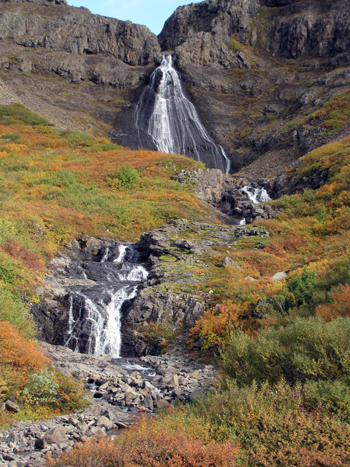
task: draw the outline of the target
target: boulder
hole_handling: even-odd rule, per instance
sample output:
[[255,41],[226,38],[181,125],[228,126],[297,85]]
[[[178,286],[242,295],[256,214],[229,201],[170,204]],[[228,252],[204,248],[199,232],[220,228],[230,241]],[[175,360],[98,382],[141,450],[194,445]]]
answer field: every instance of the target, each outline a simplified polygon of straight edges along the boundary
[[279,272],[277,273],[272,276],[272,280],[275,282],[280,281],[286,278],[287,276],[286,272]]
[[236,268],[240,268],[240,267],[235,261],[228,257],[227,257],[223,260],[222,267],[228,267],[228,266]]
[[104,427],[107,431],[113,428],[114,424],[113,422],[106,417],[104,416],[100,416],[96,423],[96,425],[99,427]]
[[166,408],[170,406],[170,403],[164,399],[161,399],[157,401],[157,407],[158,409],[162,409]]
[[65,428],[63,426],[59,426],[54,428],[49,431],[44,435],[44,439],[47,444],[59,444],[67,441]]
[[7,411],[11,412],[16,413],[20,412],[20,406],[15,403],[9,400],[8,399],[5,403],[5,407]]

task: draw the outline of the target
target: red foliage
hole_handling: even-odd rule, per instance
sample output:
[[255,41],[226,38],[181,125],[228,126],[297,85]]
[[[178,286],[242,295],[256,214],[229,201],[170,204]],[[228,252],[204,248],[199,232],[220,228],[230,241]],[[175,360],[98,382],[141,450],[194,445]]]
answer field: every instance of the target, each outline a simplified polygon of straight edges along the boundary
[[316,314],[320,315],[325,321],[329,321],[337,316],[350,317],[350,284],[341,285],[339,289],[335,291],[332,295],[332,299],[333,303],[326,305],[320,305],[316,310]]
[[18,243],[12,239],[8,239],[6,243],[1,247],[5,252],[9,254],[17,260],[21,262],[29,269],[37,271],[43,269],[43,263],[37,255]]

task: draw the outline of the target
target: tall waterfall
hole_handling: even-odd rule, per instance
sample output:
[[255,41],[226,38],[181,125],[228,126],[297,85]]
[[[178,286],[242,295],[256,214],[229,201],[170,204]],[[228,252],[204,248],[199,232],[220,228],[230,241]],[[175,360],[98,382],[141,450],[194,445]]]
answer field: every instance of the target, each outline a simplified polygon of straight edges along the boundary
[[139,146],[153,148],[165,153],[183,154],[205,163],[208,168],[220,168],[224,173],[228,173],[230,169],[230,161],[221,146],[217,145],[209,135],[200,120],[195,107],[185,96],[182,89],[179,75],[173,67],[171,55],[165,55],[160,66],[151,74],[149,86],[145,88],[135,108],[133,121],[136,132],[136,137]]
[[137,252],[131,244],[126,244],[111,248],[107,246],[100,261],[84,261],[74,272],[77,285],[70,288],[67,330],[65,336],[65,345],[75,351],[95,355],[109,354],[115,357],[120,357],[121,339],[121,309],[125,301],[135,297],[138,285],[142,280],[146,279],[148,274],[142,265],[137,263]]

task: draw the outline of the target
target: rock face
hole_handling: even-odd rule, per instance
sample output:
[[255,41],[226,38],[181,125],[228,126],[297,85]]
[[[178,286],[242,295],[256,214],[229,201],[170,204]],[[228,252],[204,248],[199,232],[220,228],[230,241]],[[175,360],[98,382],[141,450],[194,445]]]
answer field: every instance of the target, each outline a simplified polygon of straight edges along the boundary
[[[326,55],[342,53],[350,50],[350,40],[349,35],[350,21],[349,2],[345,0],[337,2],[324,2],[312,1],[307,3],[296,0],[236,0],[232,1],[222,0],[210,0],[199,3],[179,7],[166,22],[162,31],[159,36],[159,40],[162,50],[175,49],[175,55],[181,65],[193,63],[209,66],[234,66],[239,67],[248,66],[249,58],[244,65],[244,57],[233,53],[229,46],[224,44],[225,40],[229,42],[232,35],[241,43],[261,43],[273,56],[281,55],[287,58],[295,58],[312,53],[322,57]],[[259,11],[273,16],[274,22],[268,26],[268,35],[265,29],[252,27],[252,18],[257,15]],[[275,11],[267,11],[279,8]]]
[[[336,2],[312,2],[304,4],[301,2],[284,2],[286,6],[276,25],[271,27],[271,31],[269,51],[274,55],[281,55],[287,58],[297,58],[312,53],[320,57],[328,55],[349,52],[350,44],[350,39],[349,35],[350,27],[350,19],[349,2],[345,0]],[[279,2],[271,2],[267,1],[267,6],[276,7],[280,7]],[[257,37],[262,38],[262,34]]]
[[[51,10],[46,11],[42,9],[38,10],[26,1],[21,10],[2,10],[0,20],[1,39],[12,39],[16,43],[28,47],[43,47],[47,50],[64,51],[74,54],[109,54],[115,58],[131,65],[146,65],[154,62],[155,58],[159,56],[159,47],[156,36],[149,31],[147,27],[135,25],[129,21],[126,22],[91,14],[88,9],[79,9],[62,5],[52,6]],[[60,9],[53,16],[52,10]]]
[[[159,38],[162,50],[173,50],[174,57],[183,74],[183,81],[194,102],[202,113],[210,133],[224,148],[231,160],[231,171],[235,172],[241,167],[255,160],[259,161],[254,166],[255,179],[274,175],[290,165],[293,160],[330,140],[322,121],[315,119],[310,126],[300,122],[320,108],[336,92],[340,94],[350,82],[342,67],[347,66],[350,56],[349,30],[350,26],[350,1],[329,2],[288,0],[230,1],[210,0],[178,8],[165,24]],[[332,71],[327,84],[327,67]],[[277,57],[281,65],[270,59]],[[348,128],[344,136],[350,133]]]
[[52,260],[45,281],[47,286],[40,291],[43,300],[31,308],[44,338],[48,341],[56,344],[65,345],[73,350],[94,355],[109,354],[115,357],[120,357],[120,317],[121,309],[125,301],[134,298],[139,285],[148,274],[138,261],[138,253],[132,244],[122,244],[106,239],[82,238],[72,243],[65,253]]
[[159,36],[159,40],[162,50],[175,49],[175,56],[180,66],[191,63],[208,66],[221,67],[250,67],[250,60],[242,53],[236,53],[224,41],[237,33],[243,42],[247,36],[251,19],[257,12],[258,4],[257,0],[212,0],[179,7],[166,22],[162,31]]

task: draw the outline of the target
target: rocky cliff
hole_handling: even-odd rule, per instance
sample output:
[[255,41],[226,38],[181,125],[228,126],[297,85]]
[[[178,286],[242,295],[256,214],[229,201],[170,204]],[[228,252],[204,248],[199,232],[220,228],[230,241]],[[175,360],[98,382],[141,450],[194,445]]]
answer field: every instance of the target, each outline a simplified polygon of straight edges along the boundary
[[1,12],[0,21],[1,39],[11,39],[17,44],[27,47],[42,47],[47,50],[64,51],[74,55],[91,54],[108,54],[119,60],[131,65],[146,65],[154,62],[155,58],[159,56],[160,49],[156,36],[149,31],[147,27],[133,24],[129,21],[122,21],[97,15],[92,15],[89,9],[69,7],[64,1],[52,2],[43,0],[39,2],[22,2],[20,10],[16,4],[1,2]]
[[[237,55],[235,61],[231,43],[232,35],[241,44],[256,46],[261,50],[267,51],[270,55],[294,58],[311,55],[321,57],[349,52],[350,44],[349,32],[350,24],[349,2],[345,0],[337,2],[290,0],[211,0],[179,7],[166,22],[158,40],[163,50],[175,49],[175,54],[180,65],[192,63],[218,67],[236,66],[241,67],[245,59]],[[245,67],[250,61],[246,59]]]

